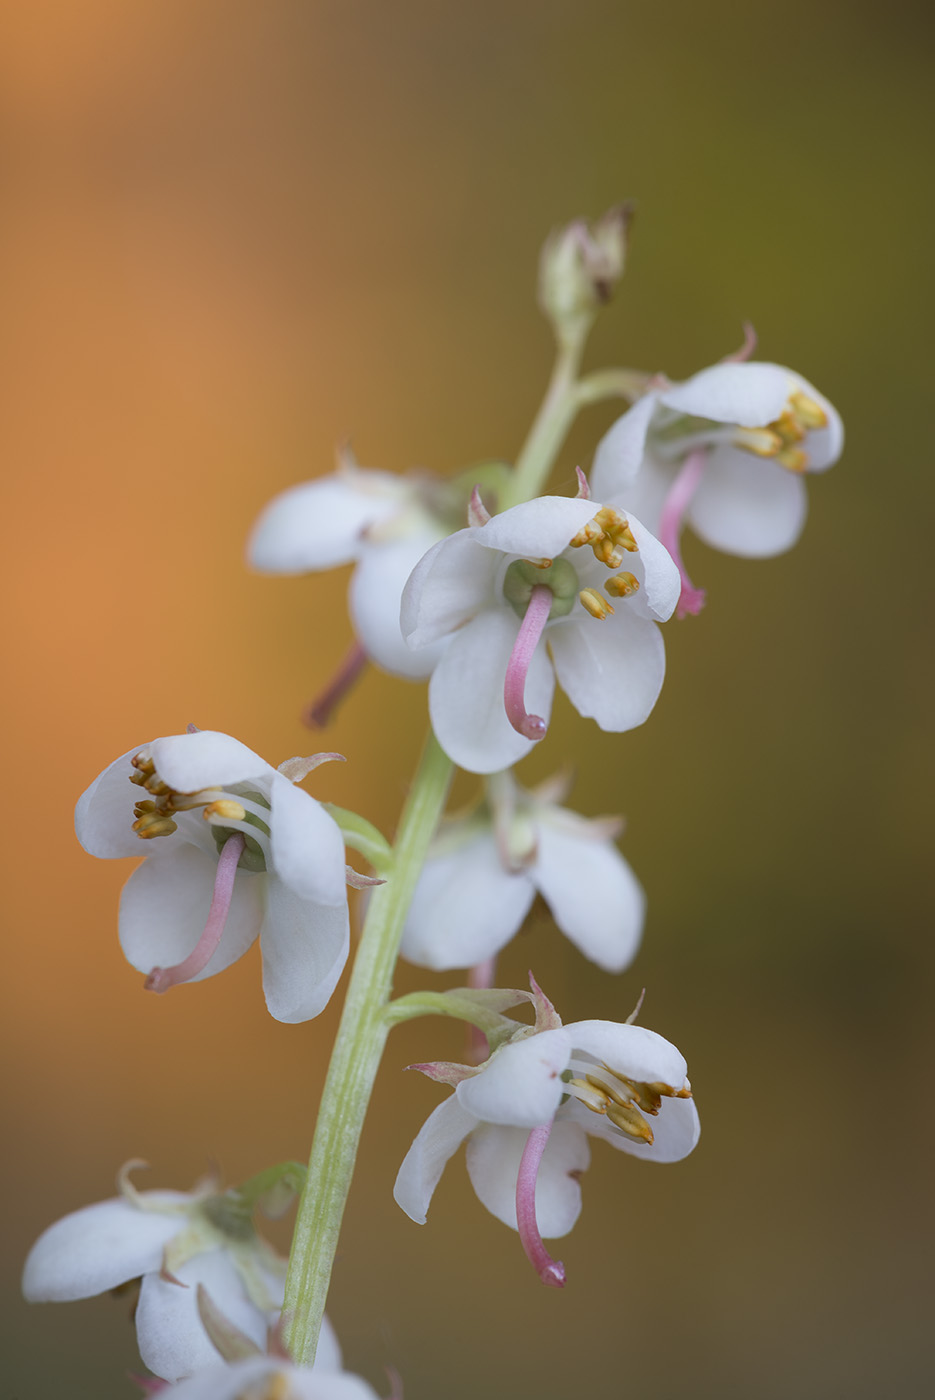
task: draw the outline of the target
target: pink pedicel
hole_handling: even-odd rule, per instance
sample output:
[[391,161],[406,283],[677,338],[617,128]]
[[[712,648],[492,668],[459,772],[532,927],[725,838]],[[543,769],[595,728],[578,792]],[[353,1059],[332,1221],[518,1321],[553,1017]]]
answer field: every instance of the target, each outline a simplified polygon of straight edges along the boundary
[[369,659],[363,647],[356,640],[346,653],[335,674],[323,690],[302,712],[301,719],[306,726],[313,729],[326,727],[333,717],[334,713],[350,692],[367,666]]
[[163,993],[173,986],[187,982],[203,970],[219,945],[230,909],[238,863],[245,846],[245,837],[237,831],[227,839],[220,853],[211,904],[204,929],[194,949],[183,962],[168,968],[154,967],[144,982],[144,990]]
[[659,538],[678,568],[681,580],[681,591],[676,610],[677,617],[682,618],[689,614],[697,615],[705,604],[705,591],[694,587],[686,570],[680,551],[680,536],[685,514],[703,476],[707,458],[705,448],[697,448],[689,453],[668,491],[662,510]]
[[553,597],[551,589],[538,583],[534,587],[508,663],[504,686],[504,703],[507,717],[513,728],[527,739],[539,740],[546,734],[547,724],[542,717],[529,714],[525,707],[525,684],[531,660],[551,611]]
[[566,1280],[564,1265],[550,1256],[543,1243],[536,1218],[535,1201],[536,1185],[540,1163],[552,1129],[552,1121],[531,1130],[524,1148],[518,1172],[516,1192],[516,1211],[519,1236],[525,1252],[543,1284],[553,1287],[564,1287]]

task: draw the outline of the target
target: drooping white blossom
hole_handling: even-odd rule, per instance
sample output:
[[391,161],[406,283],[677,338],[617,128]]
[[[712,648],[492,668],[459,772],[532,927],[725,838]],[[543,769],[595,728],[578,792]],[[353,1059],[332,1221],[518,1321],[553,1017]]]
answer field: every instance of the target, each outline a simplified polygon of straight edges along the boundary
[[248,559],[252,567],[263,573],[292,575],[321,571],[349,563],[356,564],[349,587],[349,607],[355,632],[365,653],[388,673],[408,679],[423,679],[430,674],[441,648],[430,648],[417,655],[406,646],[399,628],[399,601],[407,578],[422,555],[452,527],[446,520],[441,485],[425,474],[400,475],[360,467],[348,447],[339,450],[337,472],[290,488],[275,497],[263,511],[248,542]]
[[481,524],[473,524],[436,544],[417,565],[403,593],[401,620],[405,639],[416,650],[450,639],[429,681],[429,709],[437,739],[453,760],[468,771],[487,774],[510,766],[526,755],[547,728],[556,677],[577,710],[609,731],[618,732],[640,725],[649,715],[661,688],[665,666],[663,641],[656,623],[670,616],[679,595],[678,571],[661,543],[615,499],[604,506],[583,496],[575,499],[546,496],[515,506]]
[[625,1153],[660,1163],[678,1161],[692,1151],[699,1137],[699,1123],[682,1054],[662,1036],[639,1026],[592,1019],[563,1026],[533,983],[540,1004],[536,1029],[525,1028],[480,1066],[419,1065],[413,1067],[454,1086],[453,1094],[433,1111],[416,1137],[398,1173],[393,1196],[415,1222],[424,1224],[430,1201],[447,1161],[466,1142],[468,1173],[477,1196],[491,1213],[520,1234],[525,1250],[545,1283],[562,1285],[564,1270],[546,1253],[541,1237],[559,1237],[571,1231],[581,1209],[580,1175],[590,1163],[588,1136],[598,1137]]
[[800,535],[808,508],[803,475],[828,469],[841,455],[844,431],[837,411],[817,389],[796,372],[776,364],[725,362],[705,369],[680,384],[663,383],[640,398],[611,428],[597,447],[591,481],[596,495],[621,495],[662,541],[679,566],[683,585],[678,614],[700,611],[705,595],[693,586],[681,558],[679,540],[683,526],[689,526],[710,546],[741,557],[768,557],[788,550]]
[[590,959],[608,972],[619,973],[629,965],[637,950],[643,926],[646,900],[641,886],[614,843],[622,825],[619,818],[587,819],[559,804],[567,794],[568,781],[563,777],[527,791],[506,771],[487,780],[485,799],[466,814],[444,822],[420,875],[404,928],[401,952],[409,961],[437,971],[481,965],[496,955],[521,927],[537,892],[543,896],[559,928]]
[[[244,1336],[265,1352],[268,1330],[277,1322],[283,1299],[285,1262],[256,1231],[236,1192],[222,1192],[212,1180],[191,1191],[136,1191],[129,1179],[130,1163],[118,1176],[120,1195],[69,1214],[47,1229],[33,1247],[24,1266],[23,1293],[30,1302],[63,1302],[91,1297],[136,1279],[142,1280],[135,1319],[141,1358],[154,1374],[171,1382],[217,1364],[218,1354],[199,1315],[198,1290],[201,1284],[215,1305]],[[325,1322],[321,1350],[322,1366],[339,1367],[341,1357],[329,1323]]]
[[373,1388],[359,1376],[342,1370],[321,1367],[317,1359],[314,1368],[299,1368],[285,1359],[269,1356],[252,1356],[228,1365],[211,1366],[161,1393],[172,1400],[380,1400]]
[[337,824],[317,801],[296,785],[323,757],[290,760],[276,770],[232,736],[207,730],[165,737],[131,750],[113,762],[83,794],[76,808],[76,832],[87,852],[105,858],[146,856],[123,888],[118,926],[122,949],[132,965],[148,974],[147,987],[158,992],[181,982],[202,980],[230,966],[260,937],[264,992],[270,1013],[281,1022],[301,1022],[321,1013],[332,993],[349,954],[349,927],[343,838]]

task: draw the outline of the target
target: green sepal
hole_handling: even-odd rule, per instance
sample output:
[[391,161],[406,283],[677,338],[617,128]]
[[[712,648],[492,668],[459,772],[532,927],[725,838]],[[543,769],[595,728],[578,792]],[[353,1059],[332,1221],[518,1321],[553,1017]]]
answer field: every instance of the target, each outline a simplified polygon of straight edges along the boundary
[[324,803],[324,807],[340,828],[346,845],[358,852],[380,873],[390,873],[394,863],[393,851],[388,841],[375,826],[357,813],[330,803]]
[[400,997],[389,1003],[384,1014],[390,1025],[427,1015],[447,1016],[467,1022],[481,1031],[487,1039],[491,1053],[501,1045],[509,1041],[522,1026],[519,1022],[501,1013],[531,999],[529,992],[512,989],[483,989],[459,988],[443,992],[416,992]]
[[308,1170],[303,1164],[290,1161],[267,1168],[249,1179],[233,1192],[249,1215],[258,1207],[269,1219],[276,1219],[285,1213],[294,1199],[303,1190]]

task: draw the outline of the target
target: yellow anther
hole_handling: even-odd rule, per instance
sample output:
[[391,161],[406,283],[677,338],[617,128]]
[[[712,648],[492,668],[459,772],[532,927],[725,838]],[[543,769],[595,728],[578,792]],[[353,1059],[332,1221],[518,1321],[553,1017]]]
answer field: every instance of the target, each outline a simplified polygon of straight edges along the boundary
[[229,821],[244,821],[247,815],[246,810],[240,803],[229,799],[223,799],[214,801],[205,805],[203,812],[204,819],[209,821],[214,817]]
[[735,440],[737,446],[758,456],[765,457],[775,457],[783,445],[783,441],[778,432],[773,431],[773,425],[759,429],[752,429],[744,428],[738,429]]
[[807,429],[812,430],[828,427],[828,418],[826,413],[818,403],[810,398],[802,391],[796,391],[790,395],[788,403],[796,419]]
[[177,825],[173,820],[157,810],[152,810],[146,812],[132,824],[132,828],[142,840],[169,835],[177,830]]
[[643,1086],[647,1089],[663,1097],[670,1097],[686,1099],[692,1097],[692,1091],[687,1079],[685,1086],[679,1090],[669,1085],[660,1082],[656,1082]]
[[653,1144],[654,1137],[651,1127],[637,1108],[630,1104],[619,1104],[613,1101],[607,1108],[607,1118],[632,1139],[645,1142],[649,1145]]
[[786,446],[774,455],[777,463],[786,469],[795,473],[804,473],[808,465],[808,455],[803,449],[792,446]]
[[604,586],[606,591],[614,597],[629,597],[638,591],[640,586],[638,581],[631,572],[622,572],[607,580]]
[[604,620],[609,614],[613,614],[615,610],[611,604],[607,601],[593,588],[586,588],[579,593],[579,600],[591,616],[598,620]]
[[553,563],[553,559],[549,558],[526,559],[525,562],[538,569],[543,570],[550,569]]
[[581,547],[589,543],[596,558],[610,568],[617,568],[623,561],[621,550],[631,552],[638,551],[638,546],[625,517],[612,507],[602,507],[590,521],[570,541],[571,547]]

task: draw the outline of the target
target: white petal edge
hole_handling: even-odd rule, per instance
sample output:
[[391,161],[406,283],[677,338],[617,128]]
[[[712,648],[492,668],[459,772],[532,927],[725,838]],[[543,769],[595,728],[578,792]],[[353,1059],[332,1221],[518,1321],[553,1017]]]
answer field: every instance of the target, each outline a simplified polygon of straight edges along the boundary
[[385,671],[402,679],[423,680],[429,676],[441,652],[441,642],[413,650],[403,637],[400,620],[402,594],[411,572],[434,542],[434,536],[416,536],[367,547],[353,573],[349,587],[349,607],[356,635],[371,659]]
[[558,680],[579,714],[594,719],[606,732],[622,732],[638,726],[648,718],[661,690],[665,672],[665,654],[662,636],[656,624],[629,611],[624,599],[614,615],[601,621],[584,616],[581,621],[575,616],[548,629],[547,638]]
[[415,1223],[426,1224],[428,1208],[445,1166],[464,1140],[477,1125],[477,1118],[462,1108],[453,1094],[435,1108],[426,1120],[401,1164],[394,1187],[394,1200]]
[[346,903],[340,906],[319,904],[302,900],[281,880],[271,876],[268,886],[266,916],[260,936],[263,965],[263,987],[269,1013],[278,1021],[293,1024],[312,1019],[324,1010],[342,974],[349,952],[349,915]]
[[473,967],[498,953],[521,927],[536,892],[532,882],[525,873],[511,873],[503,869],[493,835],[487,832],[444,855],[429,858],[423,868],[408,912],[400,950],[408,961],[435,971]]
[[604,500],[620,495],[639,474],[646,448],[646,440],[652,416],[658,404],[658,395],[650,392],[640,399],[614,423],[598,444],[590,477],[592,493],[597,500]]
[[454,1092],[462,1107],[481,1121],[530,1128],[546,1123],[554,1116],[564,1091],[561,1076],[569,1061],[572,1043],[567,1028],[557,1028],[528,1036],[503,1047],[477,1075],[458,1084]]
[[515,506],[496,516],[473,532],[476,541],[489,549],[524,557],[553,557],[569,546],[571,540],[593,517],[598,507],[587,499],[552,496],[542,496]]
[[[452,639],[436,667],[429,685],[429,711],[438,741],[455,763],[471,773],[491,773],[511,766],[531,751],[535,744],[514,730],[506,716],[503,693],[507,667],[521,621],[510,609],[487,608]],[[542,641],[533,655],[526,682],[525,701],[527,711],[549,721],[554,690],[554,674]]]
[[285,1400],[379,1400],[375,1391],[358,1376],[345,1372],[319,1372],[317,1365],[310,1370],[300,1369],[274,1357],[258,1356],[229,1365],[211,1366],[175,1386],[176,1400],[239,1400],[246,1394],[253,1394],[257,1383],[283,1377],[285,1386],[255,1392],[275,1394]]
[[746,363],[726,362],[703,369],[685,381],[661,393],[660,402],[678,412],[721,423],[736,424],[747,427],[760,427],[776,420],[783,411],[790,395],[798,386],[799,378],[790,371],[775,364],[754,361]]
[[79,798],[75,812],[75,831],[80,844],[90,854],[100,858],[116,858],[147,855],[146,845],[132,829],[135,803],[140,799],[139,787],[129,780],[134,771],[130,760],[138,753],[148,751],[150,745],[138,745],[119,757],[100,773]]
[[[271,574],[298,574],[340,566],[358,557],[364,531],[370,526],[393,514],[399,507],[399,480],[385,473],[354,472],[353,485],[339,475],[331,475],[292,487],[279,494],[263,510],[251,534],[247,548],[248,563],[255,569]],[[370,490],[360,489],[365,482]]]
[[[590,1165],[590,1150],[585,1132],[576,1122],[566,1119],[555,1122],[541,1161],[536,1181],[535,1203],[537,1225],[544,1238],[558,1238],[570,1232],[580,1213],[582,1201],[579,1181],[571,1174],[583,1172]],[[488,1211],[512,1229],[517,1229],[516,1204],[516,1186],[520,1162],[528,1137],[528,1129],[485,1124],[478,1127],[468,1140],[466,1158],[467,1169],[476,1194]]]
[[169,736],[155,740],[149,750],[158,775],[171,787],[180,792],[197,792],[205,788],[229,786],[240,782],[258,779],[275,772],[269,764],[237,739],[218,731],[200,730],[195,732]]
[[587,1110],[577,1100],[560,1110],[580,1123],[586,1132],[607,1142],[618,1151],[659,1164],[666,1164],[684,1160],[696,1146],[700,1136],[700,1122],[694,1099],[663,1098],[659,1113],[649,1119],[655,1140],[651,1145],[633,1139],[615,1129],[608,1120]]
[[712,547],[740,557],[751,558],[771,557],[789,550],[799,538],[807,516],[807,494],[804,479],[771,461],[761,459],[733,448],[721,446],[710,454],[703,478],[687,512],[687,521],[699,536]]
[[645,917],[646,897],[632,870],[612,842],[576,835],[548,822],[547,817],[539,820],[537,859],[529,874],[547,903],[560,930],[591,960],[608,973],[620,973],[631,963],[639,946]]
[[249,1300],[230,1254],[223,1247],[194,1256],[174,1272],[180,1283],[168,1282],[155,1272],[144,1276],[135,1317],[140,1354],[144,1362],[157,1376],[170,1381],[176,1381],[214,1363],[219,1356],[200,1319],[197,1303],[197,1285],[202,1284],[221,1313],[262,1350],[266,1345],[267,1316]]
[[275,773],[271,780],[270,840],[273,870],[300,898],[337,906],[347,903],[344,841],[337,823],[311,795],[280,773]]
[[[29,1302],[61,1302],[93,1297],[161,1266],[163,1250],[168,1241],[186,1227],[186,1217],[141,1210],[119,1197],[76,1210],[51,1225],[34,1244],[25,1263],[22,1284],[23,1295]],[[184,1193],[177,1193],[180,1205],[190,1200]]]
[[493,601],[493,584],[500,562],[497,556],[477,543],[477,528],[471,527],[459,531],[434,545],[416,564],[403,590],[400,608],[400,630],[410,648],[418,649],[438,642],[460,628]]
[[641,1026],[602,1020],[588,1020],[568,1024],[565,1029],[575,1050],[585,1052],[627,1078],[637,1082],[666,1084],[677,1090],[683,1088],[687,1074],[687,1065],[684,1057],[676,1047],[659,1034]]
[[641,566],[642,583],[638,596],[644,604],[650,616],[657,621],[665,621],[671,616],[679,599],[681,584],[679,572],[668,551],[651,531],[633,514],[627,512],[628,523],[638,547],[637,558]]

